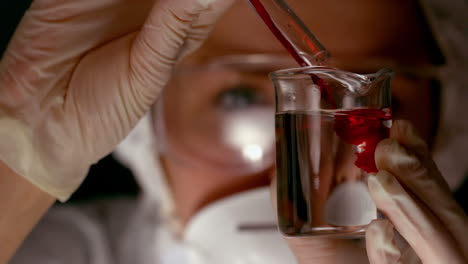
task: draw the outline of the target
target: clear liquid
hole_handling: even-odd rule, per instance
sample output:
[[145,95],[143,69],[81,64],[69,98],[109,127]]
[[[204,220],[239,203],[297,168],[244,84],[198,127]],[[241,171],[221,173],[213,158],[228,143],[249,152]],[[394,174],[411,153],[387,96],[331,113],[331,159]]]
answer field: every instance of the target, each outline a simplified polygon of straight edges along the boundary
[[276,115],[277,155],[277,189],[278,221],[280,229],[285,235],[293,236],[306,235],[362,235],[365,227],[372,220],[377,218],[377,210],[368,192],[367,185],[368,172],[376,172],[375,163],[373,157],[376,144],[383,138],[388,137],[388,127],[389,113],[379,109],[362,109],[357,112],[351,111],[309,112],[305,113],[295,112],[280,113]]

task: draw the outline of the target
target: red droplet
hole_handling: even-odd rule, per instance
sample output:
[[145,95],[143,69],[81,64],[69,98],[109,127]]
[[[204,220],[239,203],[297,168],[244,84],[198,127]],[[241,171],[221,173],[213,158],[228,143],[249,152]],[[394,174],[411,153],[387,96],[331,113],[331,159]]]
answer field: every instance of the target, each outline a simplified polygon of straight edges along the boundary
[[335,116],[334,129],[338,136],[345,142],[359,147],[360,151],[356,152],[357,160],[355,161],[355,165],[368,173],[375,173],[378,171],[375,163],[374,155],[377,144],[383,139],[389,137],[389,128],[384,125],[384,121],[388,120],[392,117],[389,111],[380,109],[357,109],[355,110],[339,111]]

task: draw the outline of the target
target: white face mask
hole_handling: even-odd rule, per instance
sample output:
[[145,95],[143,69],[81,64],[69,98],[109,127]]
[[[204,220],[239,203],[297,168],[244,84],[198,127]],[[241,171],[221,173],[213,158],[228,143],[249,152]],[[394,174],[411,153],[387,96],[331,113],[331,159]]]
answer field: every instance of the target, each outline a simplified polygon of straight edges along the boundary
[[273,264],[296,263],[296,262],[285,241],[276,226],[276,217],[271,204],[269,188],[265,187],[240,193],[226,198],[209,205],[192,218],[186,227],[184,234],[184,246],[189,264]]
[[[207,206],[200,211],[190,220],[185,229],[182,240],[178,239],[172,231],[161,223],[155,230],[155,245],[147,245],[153,253],[158,263],[177,264],[268,264],[292,264],[296,262],[285,241],[276,226],[276,216],[272,207],[269,187],[263,187],[233,195],[217,201]],[[160,208],[162,215],[168,217],[173,209],[172,199],[160,167],[154,159],[154,155],[151,151],[154,146],[149,117],[146,117],[123,143],[119,145],[116,152],[117,158],[132,169],[141,185],[147,201],[156,201]]]

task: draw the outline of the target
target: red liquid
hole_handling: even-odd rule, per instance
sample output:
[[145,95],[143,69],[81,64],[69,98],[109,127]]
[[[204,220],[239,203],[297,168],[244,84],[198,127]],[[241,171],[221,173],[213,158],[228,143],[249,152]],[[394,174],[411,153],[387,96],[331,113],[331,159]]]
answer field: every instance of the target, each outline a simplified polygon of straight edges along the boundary
[[[256,10],[259,15],[270,30],[274,35],[286,49],[299,64],[301,66],[312,66],[307,64],[307,62],[302,59],[294,48],[292,44],[283,34],[275,24],[272,19],[270,15],[267,11],[263,5],[260,0],[249,0]],[[268,0],[266,1],[272,1]]]
[[357,158],[355,164],[358,167],[368,173],[374,173],[378,172],[375,162],[374,155],[377,144],[383,139],[389,137],[389,128],[383,125],[383,120],[390,120],[391,116],[390,110],[386,111],[378,109],[356,109],[358,110],[344,111],[336,112],[344,115],[335,115],[334,129],[337,135],[345,142],[359,147],[362,151],[356,153]]
[[[309,113],[292,112],[276,114],[277,143],[278,217],[280,230],[285,234],[293,236],[300,235],[341,234],[362,234],[365,226],[376,217],[376,209],[367,191],[367,175],[363,172],[372,173],[377,172],[374,156],[375,149],[380,140],[389,136],[389,128],[385,125],[391,118],[391,112],[377,109],[357,109],[359,110]],[[249,0],[270,30],[300,66],[311,66],[300,55],[288,38],[283,33],[263,5],[260,0]],[[312,81],[319,86],[323,100],[333,109],[337,108],[329,86],[326,81],[314,74],[310,74]],[[300,30],[292,31],[296,40],[306,41],[312,55],[322,50]],[[295,21],[291,21],[293,28]]]
[[[389,119],[390,114],[385,113],[380,110],[368,109],[360,109],[362,110],[347,111],[345,115],[337,116],[335,122],[335,129],[338,135],[346,142],[350,144],[357,145],[365,144],[362,146],[363,152],[357,154],[356,166],[369,173],[377,172],[373,155],[379,139],[388,137],[388,129],[382,128],[378,123],[380,122],[379,118],[385,118]],[[302,66],[310,66],[298,53],[292,44],[275,24],[270,15],[263,5],[260,0],[249,0],[270,30],[274,35],[298,63]],[[310,74],[312,81],[318,86],[325,101],[329,103],[332,108],[337,108],[327,82],[314,74]],[[315,47],[312,41],[308,41],[307,36],[303,35],[300,39],[307,42],[312,53],[317,53],[322,49]],[[295,33],[300,34],[299,29]],[[364,119],[367,121],[364,123]]]
[[[273,20],[268,12],[263,5],[260,0],[249,0],[250,2],[269,29],[296,61],[299,65],[303,67],[308,66],[312,66],[307,63],[298,53],[291,42],[284,35],[281,31],[275,24]],[[314,83],[319,86],[323,98],[329,103],[332,108],[336,108],[336,105],[334,101],[329,87],[327,83],[323,80],[314,74],[310,74],[311,77]],[[314,46],[307,36],[303,35],[300,39],[307,42],[307,46],[311,49],[311,53],[315,54],[321,50],[320,48]],[[296,31],[297,34],[302,34],[298,31]]]
[[390,118],[390,113],[379,109],[359,109],[347,111],[285,112],[276,115],[277,154],[277,174],[278,222],[280,229],[284,234],[292,236],[303,235],[344,234],[350,233],[361,234],[364,226],[377,217],[377,211],[367,191],[367,172],[376,172],[374,154],[377,143],[388,136],[389,130],[386,124]]

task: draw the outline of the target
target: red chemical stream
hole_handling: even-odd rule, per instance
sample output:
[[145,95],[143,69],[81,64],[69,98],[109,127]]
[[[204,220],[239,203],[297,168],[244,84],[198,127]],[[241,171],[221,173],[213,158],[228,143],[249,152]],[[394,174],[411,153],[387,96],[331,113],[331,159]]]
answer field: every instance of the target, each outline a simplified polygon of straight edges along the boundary
[[[391,119],[391,112],[378,109],[360,109],[354,110],[342,111],[343,115],[335,115],[335,121],[334,128],[338,136],[347,143],[358,146],[360,151],[356,153],[357,157],[355,165],[368,173],[373,173],[377,172],[374,156],[376,147],[379,141],[389,136],[389,129],[383,125],[383,121]],[[277,26],[270,15],[261,2],[261,0],[249,0],[269,29],[296,61],[301,66],[312,66],[300,56],[294,46]],[[310,73],[313,82],[320,88],[322,97],[333,108],[337,108],[331,92],[327,82],[315,75]],[[313,55],[323,50],[319,47],[313,45],[314,42],[309,40],[308,36],[304,35],[299,38],[307,42],[307,46]],[[300,30],[295,32],[300,35]]]

